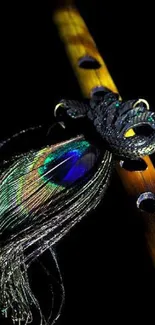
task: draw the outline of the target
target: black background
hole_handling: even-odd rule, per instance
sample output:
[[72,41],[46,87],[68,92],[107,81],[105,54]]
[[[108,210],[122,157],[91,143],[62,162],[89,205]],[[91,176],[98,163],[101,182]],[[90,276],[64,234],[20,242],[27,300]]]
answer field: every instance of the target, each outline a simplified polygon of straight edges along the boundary
[[[117,176],[115,175],[102,205],[96,212],[84,219],[57,247],[57,252],[66,292],[66,303],[59,324],[87,324],[91,322],[95,324],[116,322],[124,324],[144,321],[148,324],[152,323],[154,311],[155,273],[145,245],[143,228],[140,221],[130,208],[130,204]],[[0,130],[2,139],[23,128],[40,123],[45,123],[53,120],[53,107],[60,98],[80,98],[81,94],[62,45],[59,40],[56,30],[52,23],[52,1],[32,2],[22,1],[18,3],[6,2],[1,11],[2,18],[1,39],[1,107]],[[153,5],[144,3],[139,5],[131,2],[114,5],[111,1],[107,4],[103,1],[76,1],[76,3],[89,28],[123,98],[143,97],[147,99],[155,107],[154,88],[155,65],[154,60],[155,55],[154,44],[154,14]],[[41,296],[43,291],[42,279],[37,282],[37,288]],[[48,298],[45,294],[42,298],[45,305],[49,303]]]

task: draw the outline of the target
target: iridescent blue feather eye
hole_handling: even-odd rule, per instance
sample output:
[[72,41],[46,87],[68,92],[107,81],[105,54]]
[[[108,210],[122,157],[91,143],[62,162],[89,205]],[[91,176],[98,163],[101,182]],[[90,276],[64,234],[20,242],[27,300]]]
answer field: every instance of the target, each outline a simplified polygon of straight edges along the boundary
[[97,151],[89,142],[85,141],[79,141],[79,140],[70,144],[66,144],[64,147],[56,149],[55,152],[51,153],[45,160],[43,166],[39,168],[39,173],[43,176],[46,181],[53,183],[56,185],[60,185],[66,187],[71,185],[78,180],[83,177],[83,179],[94,166],[96,162],[98,156]]

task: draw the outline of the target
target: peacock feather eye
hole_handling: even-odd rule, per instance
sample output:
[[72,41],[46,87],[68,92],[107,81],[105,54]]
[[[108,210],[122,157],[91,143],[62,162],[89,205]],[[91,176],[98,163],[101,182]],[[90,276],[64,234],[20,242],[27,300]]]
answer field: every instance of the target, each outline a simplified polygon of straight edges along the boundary
[[71,143],[67,143],[67,144],[60,148],[56,148],[55,151],[47,155],[44,161],[42,166],[38,170],[39,174],[49,186],[55,186],[57,185],[65,187],[70,185],[77,180],[82,177],[89,171],[92,166],[88,160],[92,159],[93,156],[95,162],[95,154],[90,155],[90,151],[91,147],[90,143],[84,140],[76,141]]

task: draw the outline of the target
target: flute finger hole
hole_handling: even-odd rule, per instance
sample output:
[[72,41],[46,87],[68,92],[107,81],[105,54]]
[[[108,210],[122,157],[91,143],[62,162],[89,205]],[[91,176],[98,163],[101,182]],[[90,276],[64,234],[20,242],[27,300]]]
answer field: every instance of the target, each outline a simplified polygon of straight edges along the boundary
[[93,88],[90,95],[91,95],[91,98],[102,98],[104,97],[106,93],[110,92],[111,91],[107,88],[102,86],[98,86],[94,88]]
[[90,56],[85,56],[81,58],[80,58],[78,62],[78,66],[81,68],[86,69],[93,69],[91,70],[99,69],[101,66],[100,62],[94,58]]
[[141,194],[138,198],[136,203],[138,208],[143,211],[146,212],[151,213],[155,213],[155,194],[151,192],[145,192]]
[[143,159],[140,159],[136,160],[121,160],[119,164],[121,165],[119,166],[128,171],[143,171],[147,169],[148,167],[146,163]]

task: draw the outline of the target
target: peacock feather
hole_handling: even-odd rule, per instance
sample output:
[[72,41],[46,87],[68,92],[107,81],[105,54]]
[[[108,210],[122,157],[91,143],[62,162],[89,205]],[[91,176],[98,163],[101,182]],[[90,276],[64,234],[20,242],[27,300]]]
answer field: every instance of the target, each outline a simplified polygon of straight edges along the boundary
[[76,224],[90,211],[98,205],[102,198],[106,190],[111,172],[111,166],[112,154],[107,151],[103,151],[102,153],[82,136],[79,136],[70,140],[64,141],[57,144],[49,145],[39,150],[32,150],[24,154],[19,156],[10,163],[9,167],[4,169],[0,178],[0,237],[1,241],[0,256],[0,290],[1,294],[0,303],[2,313],[6,316],[10,314],[13,320],[18,322],[22,320],[26,323],[32,321],[32,304],[36,307],[40,314],[41,320],[41,324],[48,324],[48,322],[43,316],[39,304],[30,287],[27,272],[28,268],[35,259],[48,249],[53,249],[54,245]]

